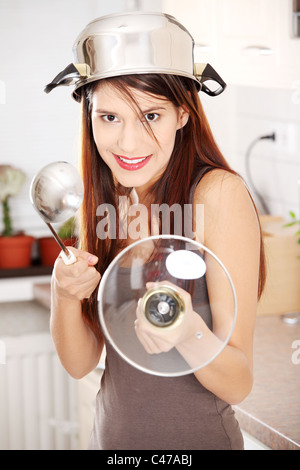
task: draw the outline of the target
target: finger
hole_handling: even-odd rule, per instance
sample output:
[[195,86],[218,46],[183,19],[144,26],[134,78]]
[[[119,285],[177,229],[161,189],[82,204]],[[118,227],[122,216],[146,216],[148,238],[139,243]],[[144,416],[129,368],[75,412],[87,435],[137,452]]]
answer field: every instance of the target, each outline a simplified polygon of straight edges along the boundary
[[74,253],[77,259],[78,260],[74,263],[70,265],[66,265],[60,257],[56,260],[55,267],[59,272],[60,273],[67,277],[77,278],[81,277],[84,273],[88,273],[89,272],[93,273],[95,269],[92,264],[91,266],[88,261],[88,257],[79,255],[77,257],[75,253]]
[[154,330],[153,329],[154,327],[145,316],[142,311],[141,306],[141,300],[143,299],[139,299],[136,310],[136,314],[140,331],[147,334],[154,334]]
[[98,261],[98,257],[95,255],[86,251],[81,250],[71,246],[67,246],[68,250],[72,251],[77,259],[81,259],[87,262],[90,266],[94,266]]
[[135,323],[135,328],[136,334],[140,342],[148,354],[158,354],[162,351],[160,349],[155,342],[148,334],[143,332],[139,327],[139,324],[137,320]]
[[89,282],[80,286],[80,287],[77,293],[77,296],[80,300],[87,299],[89,298],[96,288],[99,282],[92,282],[94,283]]
[[64,293],[66,293],[70,296],[79,300],[83,300],[85,298],[89,298],[96,288],[99,283],[100,278],[100,274],[96,272],[96,275],[92,278],[85,281],[81,278],[78,281],[71,278],[67,279],[65,278],[58,282],[58,286],[62,289]]
[[55,279],[58,286],[64,291],[71,295],[82,298],[89,297],[91,292],[93,292],[99,282],[101,277],[99,272],[93,267],[88,265],[87,262],[79,258],[77,262],[72,265],[68,266],[64,264],[63,260],[59,259],[56,262],[53,272],[53,276]]
[[137,319],[135,322],[135,328],[138,334],[140,339],[143,343],[147,345],[149,351],[156,354],[169,351],[173,346],[173,342],[169,340],[169,335],[167,335],[163,328],[155,327],[148,322],[142,314],[140,309],[138,306],[137,311]]

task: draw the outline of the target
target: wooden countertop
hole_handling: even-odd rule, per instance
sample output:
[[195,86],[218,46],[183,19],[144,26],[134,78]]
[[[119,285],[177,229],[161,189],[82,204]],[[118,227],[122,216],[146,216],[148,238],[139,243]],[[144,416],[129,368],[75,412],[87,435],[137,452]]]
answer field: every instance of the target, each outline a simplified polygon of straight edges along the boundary
[[[300,358],[300,352],[296,355],[297,350],[292,348],[294,342],[299,341],[297,348],[300,348],[300,324],[291,325],[284,323],[280,315],[257,316],[254,346],[254,385],[251,394],[239,405],[235,407],[236,416],[242,428],[267,446],[274,450],[300,450],[300,363],[296,365]],[[33,289],[37,301],[50,308],[50,284],[36,284]],[[292,360],[293,353],[298,360]]]

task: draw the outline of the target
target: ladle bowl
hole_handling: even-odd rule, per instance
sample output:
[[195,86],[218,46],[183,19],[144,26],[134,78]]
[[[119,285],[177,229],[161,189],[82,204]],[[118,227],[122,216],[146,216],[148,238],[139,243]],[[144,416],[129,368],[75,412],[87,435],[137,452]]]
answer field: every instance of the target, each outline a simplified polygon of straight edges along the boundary
[[83,183],[75,167],[66,162],[60,161],[51,163],[44,167],[36,174],[31,183],[30,190],[30,200],[36,210],[48,227],[62,250],[61,256],[66,264],[73,264],[76,260],[75,256],[67,249],[53,228],[51,224],[64,222],[75,215],[81,204],[83,199],[84,191]]

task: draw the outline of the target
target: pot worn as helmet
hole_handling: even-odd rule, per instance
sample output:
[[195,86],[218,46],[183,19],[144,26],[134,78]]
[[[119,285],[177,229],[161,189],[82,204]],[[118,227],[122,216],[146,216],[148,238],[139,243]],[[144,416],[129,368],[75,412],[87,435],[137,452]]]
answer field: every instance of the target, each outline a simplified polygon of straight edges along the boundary
[[[216,96],[224,91],[226,84],[209,64],[194,63],[194,40],[188,31],[172,16],[162,13],[149,13],[141,11],[137,12],[124,12],[101,17],[89,23],[77,38],[73,47],[74,62],[69,65],[46,86],[45,90],[47,94],[54,88],[61,85],[76,85],[72,95],[76,101],[81,101],[81,87],[91,82],[105,78],[133,74],[151,74],[155,73],[177,75],[190,78],[196,82],[197,88],[212,96]],[[217,82],[219,86],[214,92],[204,83],[209,80]]]

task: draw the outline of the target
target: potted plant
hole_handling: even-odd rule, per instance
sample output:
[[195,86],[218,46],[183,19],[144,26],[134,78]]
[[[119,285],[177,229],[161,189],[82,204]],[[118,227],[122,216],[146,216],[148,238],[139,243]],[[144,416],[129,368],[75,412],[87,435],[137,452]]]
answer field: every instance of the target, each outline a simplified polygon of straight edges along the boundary
[[[42,265],[47,266],[53,266],[55,261],[59,254],[61,250],[59,246],[53,237],[49,236],[50,237],[42,237],[38,239],[40,257]],[[77,242],[76,231],[76,217],[71,217],[60,227],[58,231],[58,235],[63,241],[66,246],[75,246]]]
[[0,268],[4,269],[9,268],[22,268],[30,266],[31,262],[32,246],[34,241],[34,237],[24,234],[24,232],[14,230],[10,210],[10,197],[16,197],[25,182],[26,178],[25,174],[21,170],[8,165],[0,165],[0,197],[3,216],[3,230],[0,236]]

